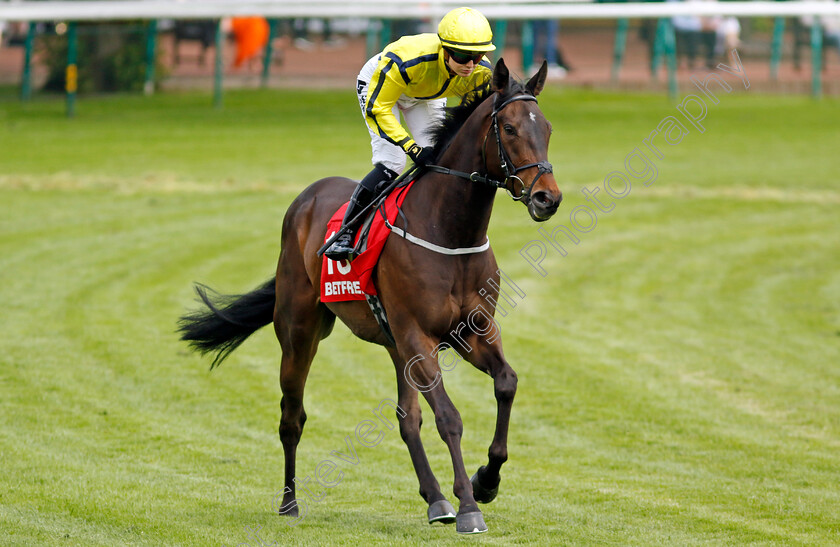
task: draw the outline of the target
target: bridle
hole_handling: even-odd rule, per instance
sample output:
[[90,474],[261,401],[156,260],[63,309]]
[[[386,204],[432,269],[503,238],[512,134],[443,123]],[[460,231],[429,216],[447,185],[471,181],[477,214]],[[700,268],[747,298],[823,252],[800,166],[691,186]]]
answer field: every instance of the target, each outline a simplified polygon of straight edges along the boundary
[[[530,191],[542,175],[553,172],[552,165],[547,161],[531,163],[515,167],[502,143],[497,116],[502,109],[509,104],[516,101],[531,101],[536,102],[536,97],[528,94],[520,94],[507,99],[500,106],[496,106],[498,96],[494,96],[494,109],[491,115],[491,126],[496,138],[501,167],[505,175],[504,186],[511,198],[518,201],[530,196]],[[538,173],[527,188],[517,173],[532,167],[538,167]],[[518,181],[521,186],[521,192],[515,193],[508,184],[513,181]],[[486,172],[487,170],[487,162],[485,153],[487,136],[485,136],[485,144],[482,148],[482,154]]]
[[[553,172],[553,166],[547,161],[530,163],[518,167],[514,165],[502,143],[497,114],[509,104],[518,101],[536,101],[536,97],[529,94],[523,94],[515,95],[497,105],[499,95],[497,93],[494,97],[494,106],[491,116],[491,126],[486,135],[482,147],[482,157],[485,173],[488,173],[486,151],[488,137],[492,131],[496,140],[500,162],[500,166],[505,176],[504,180],[500,181],[492,178],[488,175],[482,175],[477,172],[469,173],[454,170],[436,165],[427,166],[428,170],[444,174],[452,175],[499,188],[504,188],[513,200],[519,201],[530,197],[530,192],[541,176]],[[536,166],[538,171],[530,185],[526,186],[522,180],[517,174],[522,171]],[[516,191],[516,182],[519,182],[520,189]]]

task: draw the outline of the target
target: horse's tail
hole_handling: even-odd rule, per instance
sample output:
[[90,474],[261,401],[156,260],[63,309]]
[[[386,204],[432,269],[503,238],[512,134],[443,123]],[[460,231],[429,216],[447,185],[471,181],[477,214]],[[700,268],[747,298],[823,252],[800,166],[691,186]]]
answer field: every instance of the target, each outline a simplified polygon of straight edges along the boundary
[[210,368],[212,369],[221,364],[223,360],[253,333],[272,322],[275,304],[275,279],[272,278],[257,289],[243,295],[221,295],[204,285],[196,284],[195,290],[207,308],[183,315],[178,322],[178,330],[181,334],[181,340],[189,341],[190,347],[203,355],[212,352],[216,352],[216,356]]

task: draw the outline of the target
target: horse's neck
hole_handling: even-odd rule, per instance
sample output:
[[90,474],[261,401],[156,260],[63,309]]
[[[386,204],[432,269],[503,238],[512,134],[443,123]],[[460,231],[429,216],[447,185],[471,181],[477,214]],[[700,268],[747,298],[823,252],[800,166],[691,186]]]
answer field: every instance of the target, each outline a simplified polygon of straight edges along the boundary
[[[437,240],[446,242],[447,246],[476,246],[485,242],[496,189],[485,184],[450,175],[443,175],[436,173],[428,173],[417,189],[426,195],[424,201],[428,206],[425,211],[423,224],[435,235]],[[487,116],[472,115],[454,138],[438,162],[441,166],[467,173],[475,172],[484,174],[484,162],[482,154],[486,132],[483,121]]]

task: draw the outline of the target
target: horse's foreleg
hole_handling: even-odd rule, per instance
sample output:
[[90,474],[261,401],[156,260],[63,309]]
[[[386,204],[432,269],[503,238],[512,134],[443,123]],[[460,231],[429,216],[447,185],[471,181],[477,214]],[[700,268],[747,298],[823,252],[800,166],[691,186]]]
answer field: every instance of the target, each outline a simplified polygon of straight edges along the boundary
[[494,375],[494,390],[497,403],[497,418],[494,436],[488,452],[488,465],[480,468],[472,478],[471,482],[476,500],[481,503],[489,503],[495,499],[501,478],[500,473],[501,466],[508,460],[507,441],[512,406],[517,386],[517,376],[511,367],[505,362],[505,367]]
[[468,356],[469,361],[481,370],[488,373],[494,379],[494,392],[497,403],[497,417],[494,437],[488,452],[488,464],[481,467],[471,479],[475,499],[480,503],[488,503],[494,500],[498,492],[501,466],[508,460],[507,441],[511,411],[517,387],[517,376],[503,356],[500,339],[489,345],[481,340],[473,340],[473,350]]
[[422,418],[418,398],[418,391],[408,384],[403,371],[403,363],[395,349],[388,349],[396,368],[399,399],[398,405],[406,415],[399,415],[400,434],[408,449],[420,486],[420,494],[429,506],[427,512],[429,523],[440,522],[448,524],[456,521],[455,510],[442,493],[439,484],[430,467],[420,436],[420,429],[422,425]]
[[458,411],[445,391],[441,380],[437,386],[424,393],[428,403],[435,413],[435,418],[438,431],[449,450],[454,472],[454,480],[453,491],[460,501],[458,513],[456,517],[456,530],[461,533],[473,533],[486,532],[487,528],[480,510],[474,497],[472,485],[467,475],[460,446],[463,432],[463,425]]
[[460,501],[459,509],[456,518],[456,530],[461,533],[475,533],[488,531],[473,494],[473,489],[466,471],[460,446],[463,430],[463,426],[460,415],[444,388],[439,365],[431,353],[435,346],[430,340],[425,343],[414,344],[415,351],[407,354],[415,356],[408,360],[403,371],[406,377],[406,381],[422,392],[434,413],[438,432],[449,449],[454,472],[454,482],[453,491]]

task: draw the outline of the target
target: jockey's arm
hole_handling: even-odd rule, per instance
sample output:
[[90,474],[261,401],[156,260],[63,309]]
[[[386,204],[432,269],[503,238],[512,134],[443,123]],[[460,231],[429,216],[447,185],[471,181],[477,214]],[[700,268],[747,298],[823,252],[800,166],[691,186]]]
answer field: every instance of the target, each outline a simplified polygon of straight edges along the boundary
[[396,65],[385,61],[375,72],[370,82],[365,113],[366,122],[374,132],[393,144],[399,146],[406,152],[416,143],[399,122],[393,111],[394,106],[405,91],[406,85]]

